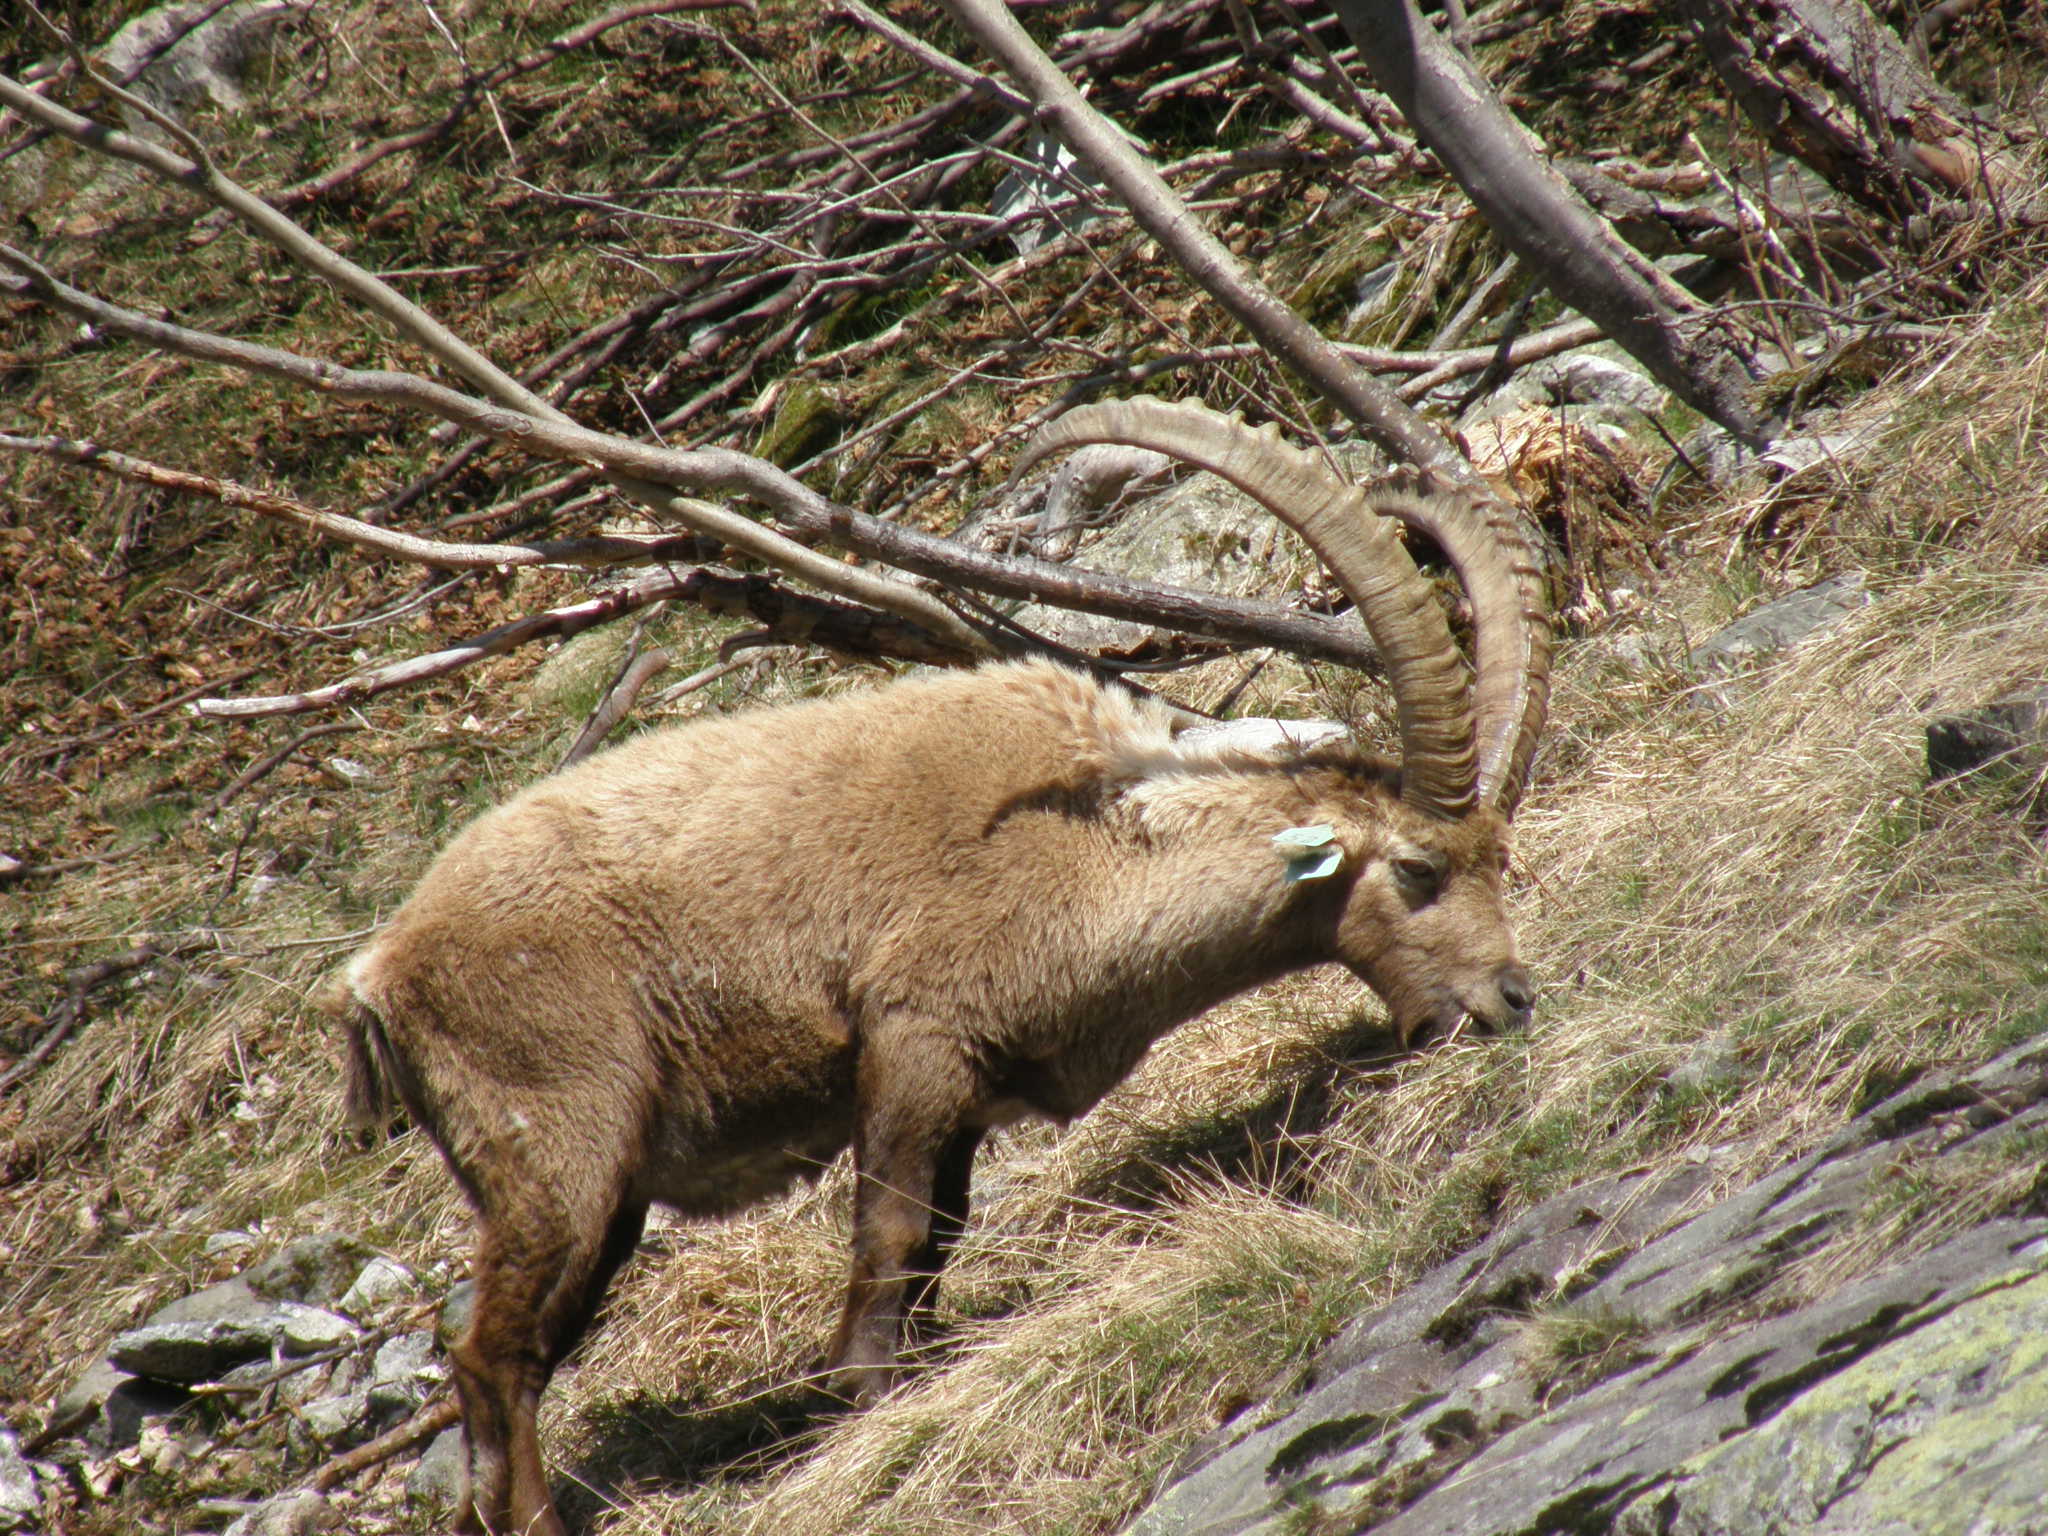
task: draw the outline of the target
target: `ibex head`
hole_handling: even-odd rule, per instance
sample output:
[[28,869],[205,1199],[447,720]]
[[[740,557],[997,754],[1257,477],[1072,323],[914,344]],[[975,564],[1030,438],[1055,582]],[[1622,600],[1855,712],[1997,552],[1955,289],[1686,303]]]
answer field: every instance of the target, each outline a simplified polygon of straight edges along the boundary
[[[1405,476],[1368,492],[1348,484],[1316,457],[1282,443],[1274,426],[1258,430],[1201,408],[1130,399],[1072,411],[1041,433],[1026,450],[1018,472],[1049,454],[1084,443],[1111,442],[1154,449],[1219,474],[1303,535],[1350,597],[1377,645],[1395,700],[1402,758],[1397,768],[1337,747],[1310,751],[1300,758],[1302,787],[1318,772],[1352,782],[1328,785],[1329,819],[1290,829],[1279,849],[1291,880],[1328,883],[1330,928],[1325,957],[1345,964],[1386,1002],[1402,1042],[1415,1045],[1471,1026],[1491,1031],[1524,1021],[1533,1003],[1534,986],[1518,959],[1503,895],[1511,816],[1519,800],[1547,708],[1550,632],[1535,553],[1512,512],[1482,493]],[[1454,564],[1471,603],[1476,648],[1471,681],[1434,596],[1399,542],[1389,518],[1434,540]],[[1381,777],[1380,793],[1361,796],[1358,778]],[[1225,745],[1230,728],[1197,727]]]

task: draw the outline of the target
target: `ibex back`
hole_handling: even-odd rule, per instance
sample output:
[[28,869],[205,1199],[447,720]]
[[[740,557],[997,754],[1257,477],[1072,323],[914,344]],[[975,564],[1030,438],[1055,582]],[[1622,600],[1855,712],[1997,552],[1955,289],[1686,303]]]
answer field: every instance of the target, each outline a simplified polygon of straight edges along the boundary
[[[938,1270],[967,1216],[970,1163],[989,1129],[1028,1114],[1071,1119],[1116,1085],[1163,1032],[1234,993],[1320,961],[1344,963],[1384,999],[1404,1040],[1525,1017],[1533,996],[1502,903],[1507,823],[1542,715],[1547,639],[1525,550],[1506,518],[1465,497],[1394,491],[1367,501],[1273,438],[1203,411],[1136,402],[1069,414],[1032,451],[1105,439],[1156,447],[1228,474],[1306,534],[1362,609],[1394,683],[1404,739],[1401,764],[1274,731],[1186,730],[1175,713],[1042,661],[1006,665],[653,733],[531,788],[473,824],[448,848],[332,999],[349,1039],[351,1109],[368,1118],[399,1100],[437,1142],[478,1211],[475,1315],[452,1357],[467,1430],[470,1484],[458,1529],[557,1534],[534,1419],[547,1376],[584,1331],[655,1201],[701,1216],[731,1212],[818,1171],[851,1142],[857,1171],[851,1280],[829,1362],[846,1394],[865,1401],[889,1389],[906,1332],[930,1311]],[[1450,551],[1475,599],[1480,678],[1476,711],[1444,621],[1377,512],[1414,520]]]

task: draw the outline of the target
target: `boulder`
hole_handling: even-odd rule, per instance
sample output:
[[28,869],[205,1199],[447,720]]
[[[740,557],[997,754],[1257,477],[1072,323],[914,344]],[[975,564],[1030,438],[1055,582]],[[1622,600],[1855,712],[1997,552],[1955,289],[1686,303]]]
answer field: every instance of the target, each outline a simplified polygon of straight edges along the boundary
[[466,1472],[463,1433],[459,1426],[444,1430],[432,1441],[408,1476],[405,1487],[407,1498],[431,1519],[452,1512],[464,1494]]
[[186,1384],[217,1380],[237,1367],[278,1354],[301,1358],[345,1345],[357,1335],[355,1324],[338,1314],[293,1302],[276,1302],[254,1315],[187,1321],[155,1321],[117,1335],[109,1347],[107,1359],[116,1369],[156,1381]]
[[[139,69],[131,88],[159,106],[181,113],[205,101],[226,109],[239,109],[247,103],[241,83],[250,69],[271,47],[278,27],[311,8],[310,0],[247,0],[223,6],[211,0],[195,0],[147,9],[121,28],[102,50],[101,65],[118,79]],[[131,123],[140,126],[139,115],[131,114]]]
[[409,1268],[395,1260],[379,1255],[365,1264],[347,1290],[335,1304],[337,1310],[360,1321],[376,1317],[419,1298],[421,1291],[419,1280]]
[[242,1279],[258,1296],[329,1308],[345,1295],[374,1254],[368,1246],[348,1234],[324,1233],[298,1239],[243,1273]]
[[227,1528],[225,1536],[311,1536],[316,1533],[339,1529],[342,1523],[341,1516],[323,1496],[311,1491],[298,1491],[266,1500],[235,1520]]
[[107,1359],[116,1369],[155,1381],[185,1384],[216,1380],[237,1366],[269,1357],[276,1334],[266,1319],[224,1319],[213,1321],[153,1323],[118,1334],[109,1346]]
[[421,1408],[433,1391],[447,1379],[448,1371],[437,1353],[433,1333],[418,1331],[387,1340],[378,1350],[370,1372],[368,1403],[371,1414],[381,1423],[395,1423]]
[[[1249,498],[1212,475],[1201,472],[1136,506],[1102,537],[1082,550],[1077,563],[1103,572],[1196,591],[1283,601],[1305,581],[1322,581],[1321,567],[1298,538]],[[1017,612],[1018,622],[1067,646],[1135,655],[1153,641],[1156,632],[1136,623],[1032,605]]]

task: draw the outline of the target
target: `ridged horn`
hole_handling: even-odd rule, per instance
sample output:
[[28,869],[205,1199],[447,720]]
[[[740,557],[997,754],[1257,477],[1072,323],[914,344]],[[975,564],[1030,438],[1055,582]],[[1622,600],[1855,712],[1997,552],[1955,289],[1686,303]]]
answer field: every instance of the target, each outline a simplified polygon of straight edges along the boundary
[[1046,426],[1026,445],[1011,476],[1013,480],[1046,456],[1087,444],[1112,443],[1158,451],[1218,475],[1249,495],[1305,539],[1356,606],[1386,667],[1395,701],[1403,764],[1403,799],[1419,808],[1448,818],[1463,816],[1475,803],[1477,773],[1473,713],[1465,669],[1441,610],[1386,518],[1377,514],[1368,494],[1337,477],[1319,459],[1282,441],[1274,425],[1258,428],[1189,401],[1177,404],[1139,398],[1078,407]]
[[1419,475],[1407,474],[1374,488],[1369,500],[1374,509],[1430,537],[1454,565],[1473,610],[1478,789],[1480,800],[1510,817],[1519,802],[1547,712],[1552,639],[1545,581],[1535,548],[1518,514],[1501,500],[1474,489],[1430,487]]

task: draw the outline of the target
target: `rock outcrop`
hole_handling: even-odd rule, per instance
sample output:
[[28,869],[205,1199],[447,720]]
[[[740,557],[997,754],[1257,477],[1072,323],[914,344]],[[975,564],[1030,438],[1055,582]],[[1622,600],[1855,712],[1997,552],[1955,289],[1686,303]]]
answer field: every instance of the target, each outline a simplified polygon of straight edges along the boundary
[[1914,1085],[1867,1111],[1819,1150],[1734,1193],[1717,1193],[1719,1159],[1599,1181],[1543,1203],[1349,1327],[1294,1397],[1245,1416],[1212,1438],[1131,1528],[1132,1536],[1225,1536],[1373,1531],[1391,1536],[1487,1536],[1540,1531],[1692,1536],[1731,1531],[1896,1536],[2048,1530],[2048,1182],[2038,1168],[2048,1127],[2048,1043],[2033,1042],[1974,1071]]

